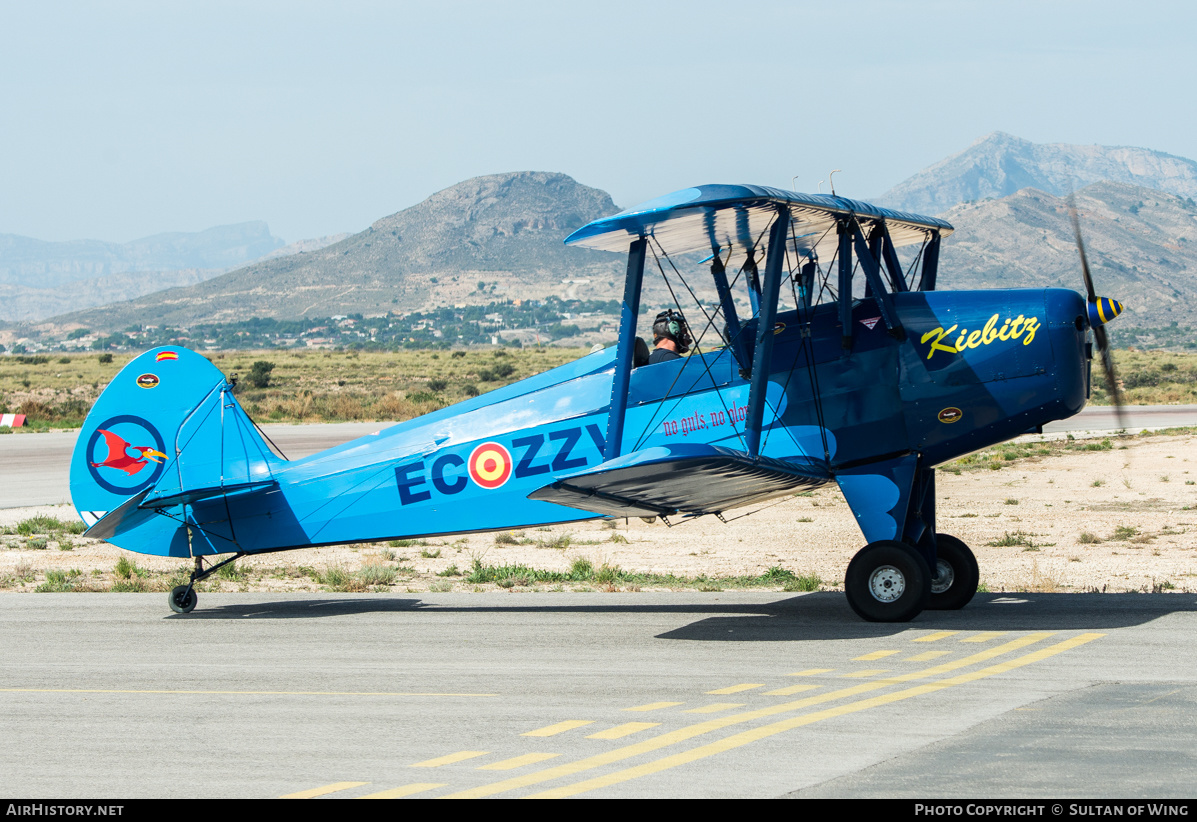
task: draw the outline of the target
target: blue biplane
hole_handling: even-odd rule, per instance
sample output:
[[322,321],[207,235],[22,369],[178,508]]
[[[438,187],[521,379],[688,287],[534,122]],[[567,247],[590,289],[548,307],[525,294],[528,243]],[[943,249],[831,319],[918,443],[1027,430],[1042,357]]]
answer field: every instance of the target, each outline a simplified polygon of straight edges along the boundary
[[[91,535],[136,552],[195,559],[190,583],[170,592],[170,608],[185,614],[196,606],[195,583],[242,556],[321,545],[509,529],[597,518],[717,516],[736,508],[837,482],[867,541],[846,569],[845,588],[850,606],[867,621],[906,621],[926,609],[961,609],[974,595],[979,579],[976,559],[964,542],[936,530],[935,466],[1079,412],[1089,395],[1093,332],[1115,392],[1104,324],[1122,309],[1118,302],[1095,296],[1077,231],[1088,296],[1061,288],[936,292],[940,244],[953,230],[949,223],[842,198],[753,186],[705,185],[676,192],[580,228],[565,243],[628,255],[618,345],[525,380],[305,458],[290,461],[275,452],[234,396],[234,385],[206,359],[182,348],[157,348],[134,358],[115,378],[88,415],[71,461],[71,496]],[[637,334],[643,288],[659,272],[671,294],[687,296],[693,352],[645,365],[646,344]]]

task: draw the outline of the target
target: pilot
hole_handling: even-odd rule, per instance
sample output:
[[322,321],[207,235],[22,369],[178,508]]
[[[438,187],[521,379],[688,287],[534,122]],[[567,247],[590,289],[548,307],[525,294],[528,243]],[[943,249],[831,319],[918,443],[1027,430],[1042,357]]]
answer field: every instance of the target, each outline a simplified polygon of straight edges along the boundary
[[647,360],[649,365],[677,359],[686,354],[689,350],[692,340],[691,334],[683,314],[678,310],[669,309],[658,314],[654,320],[653,329],[654,349]]

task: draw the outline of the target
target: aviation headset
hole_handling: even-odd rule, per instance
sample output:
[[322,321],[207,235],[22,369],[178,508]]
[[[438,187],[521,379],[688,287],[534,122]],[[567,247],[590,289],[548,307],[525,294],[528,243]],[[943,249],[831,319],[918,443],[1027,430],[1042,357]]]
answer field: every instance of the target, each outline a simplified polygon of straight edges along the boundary
[[687,353],[693,341],[685,318],[680,310],[669,309],[658,314],[654,321],[653,328],[654,344],[664,337],[674,342],[678,349],[678,353],[683,354]]

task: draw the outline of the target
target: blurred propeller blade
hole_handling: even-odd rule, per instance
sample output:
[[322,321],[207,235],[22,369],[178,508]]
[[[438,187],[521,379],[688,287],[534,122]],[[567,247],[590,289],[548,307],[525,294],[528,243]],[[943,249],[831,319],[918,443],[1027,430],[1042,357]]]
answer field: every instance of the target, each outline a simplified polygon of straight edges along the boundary
[[1113,403],[1119,428],[1126,429],[1127,425],[1125,410],[1125,398],[1118,384],[1112,355],[1105,330],[1103,326],[1093,326],[1092,328],[1100,355],[1106,384]]
[[[1111,397],[1120,429],[1126,429],[1125,398],[1119,386],[1107,335],[1103,325],[1090,324],[1101,360],[1107,389]],[[1090,303],[1097,303],[1097,297],[1089,265],[1081,232],[1079,218],[1074,195],[1070,194],[1067,200],[1076,243],[1082,266],[1082,273],[1086,289],[1087,299]]]
[[1070,194],[1067,201],[1075,236],[1076,243],[1081,260],[1083,277],[1086,288],[1088,302],[1095,302],[1097,297],[1090,270],[1081,233],[1079,218],[1074,195]]

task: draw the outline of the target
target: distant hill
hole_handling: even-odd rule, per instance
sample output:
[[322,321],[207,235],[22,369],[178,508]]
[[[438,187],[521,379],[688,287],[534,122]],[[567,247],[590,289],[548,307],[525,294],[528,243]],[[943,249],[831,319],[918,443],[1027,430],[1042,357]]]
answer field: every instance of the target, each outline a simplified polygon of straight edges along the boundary
[[563,246],[563,239],[577,227],[618,210],[607,193],[581,185],[563,173],[517,172],[473,178],[438,192],[417,205],[378,220],[368,229],[322,249],[259,262],[191,286],[147,295],[131,301],[53,318],[54,327],[83,326],[98,330],[115,330],[130,324],[178,325],[239,320],[254,316],[284,318],[408,310],[513,297],[526,299],[556,293],[585,298],[599,291],[605,297],[622,282],[624,261],[621,255]]
[[204,231],[164,233],[125,243],[112,243],[95,240],[51,242],[16,235],[0,234],[0,320],[36,320],[66,311],[128,299],[165,288],[193,284],[283,248],[283,241],[271,235],[267,223],[258,221],[212,228]]
[[[438,192],[419,204],[379,220],[368,229],[326,247],[259,262],[202,282],[55,318],[39,326],[5,331],[8,343],[23,336],[50,340],[82,326],[103,335],[132,326],[181,326],[246,320],[254,316],[289,319],[428,310],[440,306],[494,303],[506,299],[538,299],[552,295],[568,299],[619,299],[624,271],[623,255],[566,247],[561,242],[573,229],[618,210],[607,193],[581,185],[563,173],[519,172],[475,178]],[[1192,326],[1190,307],[1197,299],[1197,207],[1190,198],[1125,183],[1103,181],[1083,187],[1076,196],[1099,293],[1124,301],[1128,310],[1118,327]],[[1083,290],[1066,202],[1057,194],[1027,187],[1005,196],[959,204],[942,214],[957,228],[944,248],[940,279],[942,289],[1059,286]],[[670,303],[656,276],[646,276],[644,306]],[[693,285],[707,297],[701,277]]]
[[907,179],[874,201],[879,204],[922,214],[937,215],[960,203],[990,198],[1003,198],[1027,187],[1058,196],[1092,183],[1104,180],[1146,187],[1188,198],[1197,197],[1197,162],[1144,148],[1061,144],[1036,144],[999,131],[982,138],[963,151],[939,162]]
[[[1118,326],[1166,326],[1173,320],[1186,327],[1193,324],[1191,307],[1197,299],[1197,206],[1190,200],[1151,189],[1119,183],[1103,182],[1090,185],[1077,192],[1076,199],[1086,248],[1098,293],[1123,301],[1128,312],[1118,319]],[[1065,199],[1042,191],[1027,188],[1004,198],[958,205],[940,216],[953,224],[957,231],[946,241],[941,260],[939,285],[940,289],[1060,286],[1083,292],[1080,264]]]
[[226,269],[263,256],[283,246],[283,241],[271,235],[265,222],[258,221],[217,227],[198,232],[177,232],[160,234],[124,243],[113,243],[94,240],[51,242],[16,235],[0,234],[0,283],[52,285],[62,285],[84,279],[122,273],[179,269]]

